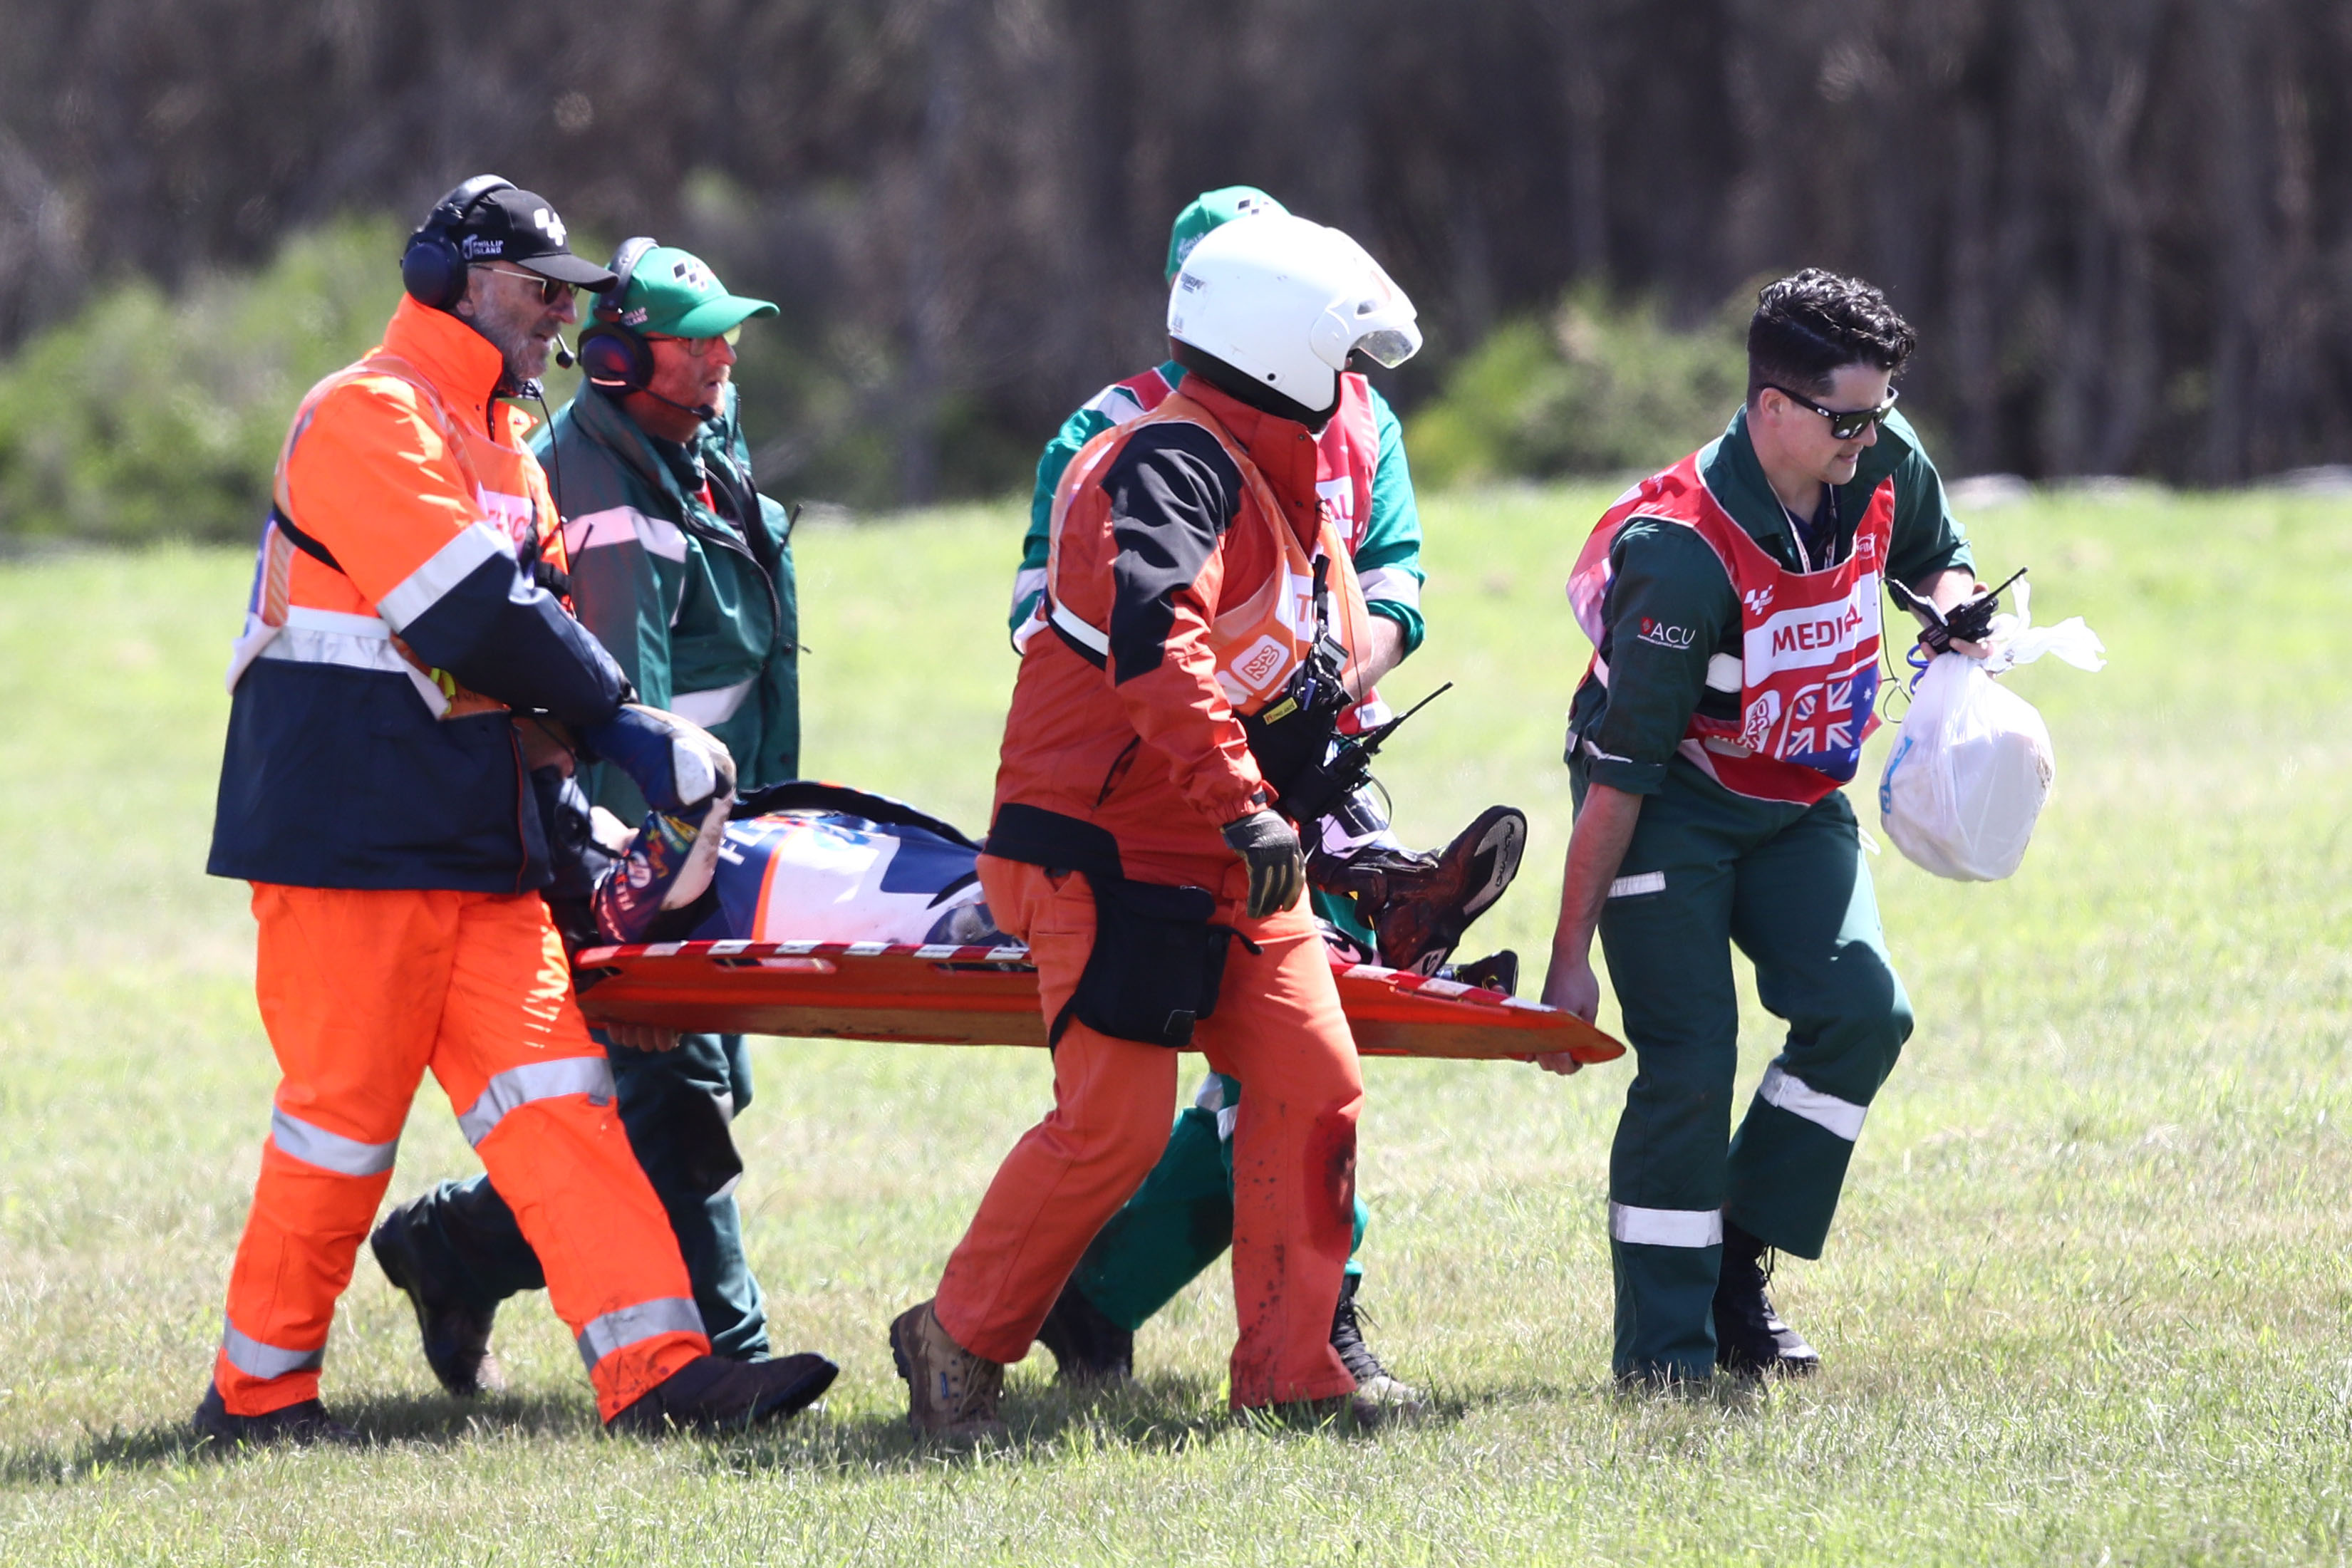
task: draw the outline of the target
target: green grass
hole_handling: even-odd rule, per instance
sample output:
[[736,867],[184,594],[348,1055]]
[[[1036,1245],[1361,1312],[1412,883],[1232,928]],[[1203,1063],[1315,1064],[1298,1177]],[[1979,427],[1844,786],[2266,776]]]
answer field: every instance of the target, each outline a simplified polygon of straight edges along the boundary
[[[1046,1062],[1027,1052],[774,1041],[758,1047],[759,1099],[742,1121],[748,1235],[783,1346],[824,1349],[845,1368],[824,1410],[757,1441],[604,1442],[566,1336],[537,1297],[512,1304],[499,1334],[517,1392],[473,1407],[434,1392],[403,1304],[362,1259],[327,1364],[330,1403],[384,1441],[365,1452],[196,1459],[178,1435],[205,1381],[274,1075],[251,1004],[244,890],[200,874],[226,701],[217,683],[249,566],[242,552],[84,556],[0,570],[0,1559],[268,1563],[2313,1562],[2352,1557],[2351,1094],[2352,853],[2343,808],[2352,765],[2352,508],[2311,499],[2147,497],[2037,500],[1970,519],[1988,570],[2031,562],[2044,618],[2083,612],[2108,642],[2107,672],[2036,666],[2011,678],[2046,714],[2059,750],[2058,789],[2021,873],[1989,887],[1939,883],[1889,853],[1876,863],[1888,927],[1921,1023],[1864,1135],[1827,1259],[1783,1267],[1775,1294],[1829,1360],[1811,1384],[1698,1402],[1622,1398],[1606,1387],[1609,1291],[1601,1221],[1606,1147],[1627,1066],[1557,1081],[1515,1064],[1368,1063],[1361,1179],[1374,1212],[1365,1290],[1382,1354],[1440,1398],[1434,1422],[1367,1441],[1248,1431],[1220,1411],[1230,1287],[1205,1280],[1140,1337],[1141,1385],[1101,1401],[1056,1394],[1038,1356],[1012,1375],[1010,1451],[951,1460],[909,1442],[882,1336],[889,1314],[926,1294],[1000,1155],[1047,1102]],[[1536,955],[1547,941],[1569,821],[1560,719],[1584,657],[1559,588],[1603,493],[1550,489],[1456,495],[1429,504],[1431,643],[1390,684],[1393,696],[1462,683],[1399,737],[1383,769],[1408,838],[1435,842],[1494,799],[1528,808],[1535,840],[1521,882],[1474,936]],[[1000,617],[1019,518],[1006,507],[803,534],[808,766],[982,823],[1011,663]],[[430,1086],[404,1140],[394,1198],[475,1165]],[[1751,1011],[1747,1082],[1770,1054],[1770,1020]]]

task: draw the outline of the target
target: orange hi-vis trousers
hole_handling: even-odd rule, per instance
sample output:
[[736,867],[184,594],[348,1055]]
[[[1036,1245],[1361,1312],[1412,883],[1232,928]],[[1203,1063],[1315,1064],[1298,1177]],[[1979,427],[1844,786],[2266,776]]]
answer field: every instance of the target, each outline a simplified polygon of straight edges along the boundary
[[[1215,915],[1259,946],[1259,955],[1232,944],[1214,1010],[1193,1032],[1213,1067],[1247,1084],[1234,1139],[1234,1283],[1240,1333],[1230,1361],[1231,1402],[1236,1408],[1347,1395],[1356,1383],[1328,1343],[1352,1236],[1357,1116],[1362,1096],[1359,1063],[1323,944],[1304,906],[1261,920],[1245,919],[1230,886]],[[1178,1051],[1105,1036],[1073,1019],[1054,1053],[1055,1108],[1009,1153],[945,1270],[933,1307],[943,1328],[965,1350],[1002,1363],[1021,1360],[1088,1243],[1140,1184],[1165,1149],[1178,1087]],[[982,855],[977,863],[991,911],[1003,929],[1028,942],[1048,1021],[1072,995],[1095,939],[1095,903],[1085,877]]]
[[429,1067],[545,1270],[551,1304],[574,1334],[606,1419],[709,1348],[675,1238],[615,1113],[610,1064],[578,1013],[562,946],[541,897],[429,890],[334,890],[254,883],[258,1006],[282,1071],[251,1210],[229,1281],[226,1330],[214,1376],[229,1413],[257,1416],[315,1396],[334,1308],[389,1183],[400,1134],[423,1074]]

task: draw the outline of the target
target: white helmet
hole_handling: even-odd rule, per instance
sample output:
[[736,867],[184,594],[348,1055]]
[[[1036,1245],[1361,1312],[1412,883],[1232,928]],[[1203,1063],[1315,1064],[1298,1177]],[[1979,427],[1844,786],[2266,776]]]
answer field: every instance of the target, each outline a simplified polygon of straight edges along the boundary
[[1330,408],[1336,398],[1335,373],[1344,369],[1351,351],[1360,350],[1383,366],[1393,367],[1410,358],[1423,344],[1412,304],[1356,241],[1341,231],[1282,213],[1268,212],[1225,223],[1202,238],[1187,256],[1171,287],[1167,328],[1170,336],[1234,367],[1263,385],[1316,413]]

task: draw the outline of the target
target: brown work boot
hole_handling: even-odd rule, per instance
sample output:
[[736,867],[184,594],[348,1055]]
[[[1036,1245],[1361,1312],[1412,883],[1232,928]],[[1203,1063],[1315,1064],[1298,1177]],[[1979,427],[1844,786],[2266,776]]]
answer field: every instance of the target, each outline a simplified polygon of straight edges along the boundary
[[897,1369],[910,1388],[909,1425],[919,1434],[961,1441],[1008,1437],[1009,1429],[998,1415],[1004,1365],[964,1350],[940,1326],[929,1300],[899,1315],[890,1325],[889,1337]]

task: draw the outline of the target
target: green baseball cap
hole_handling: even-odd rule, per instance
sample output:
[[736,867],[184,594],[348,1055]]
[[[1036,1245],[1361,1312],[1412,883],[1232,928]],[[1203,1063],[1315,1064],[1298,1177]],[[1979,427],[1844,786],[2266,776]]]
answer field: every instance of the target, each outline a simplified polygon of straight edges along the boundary
[[690,253],[677,247],[656,246],[644,250],[630,268],[625,292],[609,295],[604,309],[613,311],[619,323],[641,333],[694,339],[718,336],[755,316],[778,314],[774,303],[730,295],[708,266]]
[[1243,216],[1268,213],[1286,215],[1288,209],[1266,193],[1253,186],[1236,185],[1204,193],[1181,211],[1172,226],[1166,267],[1166,278],[1171,285],[1186,256],[1202,237],[1228,222]]

